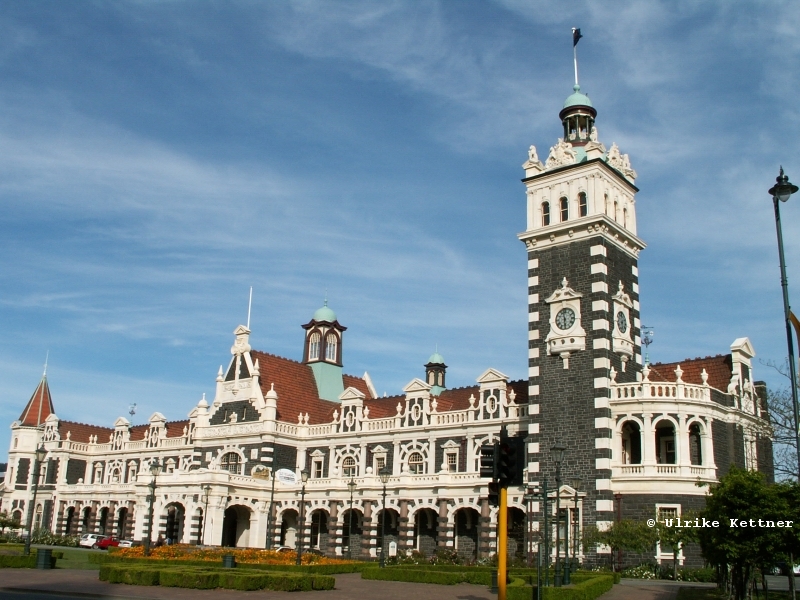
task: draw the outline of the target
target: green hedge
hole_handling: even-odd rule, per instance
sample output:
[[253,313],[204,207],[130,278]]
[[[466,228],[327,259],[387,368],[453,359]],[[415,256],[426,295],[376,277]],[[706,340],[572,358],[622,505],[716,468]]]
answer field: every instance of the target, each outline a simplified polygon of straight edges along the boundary
[[[554,587],[542,588],[542,600],[593,600],[611,589],[614,584],[614,577],[610,574],[600,574],[569,587]],[[507,590],[507,600],[531,600],[533,589],[529,586],[521,587],[509,586]]]
[[36,557],[35,553],[30,555],[0,555],[0,568],[35,568],[36,564]]
[[99,579],[113,583],[123,583],[135,585],[160,585],[166,587],[178,587],[198,589],[207,589],[224,588],[240,590],[253,590],[266,589],[280,591],[305,591],[334,589],[335,578],[331,576],[284,573],[267,573],[252,569],[213,569],[193,567],[170,567],[131,565],[111,565],[107,564],[100,567]]
[[[468,567],[461,567],[460,571],[443,571],[426,569],[412,570],[414,569],[377,568],[373,567],[362,571],[362,579],[383,580],[449,585],[463,583],[490,586],[492,578],[492,570],[475,570]],[[525,579],[517,576],[510,574],[511,581],[509,585],[520,586],[525,585]]]

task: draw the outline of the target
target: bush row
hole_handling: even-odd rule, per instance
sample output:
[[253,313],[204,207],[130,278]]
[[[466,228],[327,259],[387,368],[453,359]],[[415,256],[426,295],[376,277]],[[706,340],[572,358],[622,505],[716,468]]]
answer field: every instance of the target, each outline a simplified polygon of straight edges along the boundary
[[[328,575],[359,572],[363,569],[372,566],[372,563],[354,563],[319,565],[277,565],[254,563],[244,563],[237,563],[240,568],[312,574]],[[129,564],[158,566],[162,565],[194,567],[215,567],[221,564],[221,560],[186,560],[139,558],[129,558],[99,553],[93,553],[88,555],[89,562],[102,565],[107,564]]]
[[0,568],[35,568],[36,564],[36,557],[35,553],[30,555],[0,555]]
[[141,566],[127,566],[105,564],[100,569],[99,578],[110,583],[123,583],[133,585],[159,585],[167,587],[178,587],[198,589],[208,589],[223,588],[241,590],[253,590],[266,589],[280,591],[305,591],[334,589],[335,580],[333,576],[262,572],[248,569],[210,569],[177,567],[165,568]]
[[491,571],[483,570],[477,570],[461,567],[460,571],[424,569],[410,569],[406,568],[400,569],[395,567],[381,568],[372,567],[362,570],[361,575],[362,579],[399,581],[446,585],[454,585],[460,583],[466,583],[482,585],[491,585]]
[[[542,600],[593,600],[611,589],[614,584],[614,577],[610,574],[599,574],[569,587],[562,587],[558,588],[552,587],[542,588]],[[533,595],[533,589],[529,586],[521,587],[509,586],[507,592],[507,600],[529,600]]]

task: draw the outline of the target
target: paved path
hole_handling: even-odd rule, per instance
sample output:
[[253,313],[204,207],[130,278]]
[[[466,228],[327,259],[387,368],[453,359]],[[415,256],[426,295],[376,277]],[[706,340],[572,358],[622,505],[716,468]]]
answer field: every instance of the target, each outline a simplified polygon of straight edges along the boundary
[[[377,598],[383,600],[493,600],[497,598],[484,586],[461,584],[452,586],[383,581],[362,580],[359,573],[336,575],[336,589],[331,591],[293,592],[214,590],[200,590],[154,586],[131,586],[100,581],[95,570],[53,570],[3,569],[0,581],[0,600],[52,600],[57,597],[80,598],[103,598],[121,600],[274,600],[369,600]],[[602,596],[600,600],[675,600],[679,587],[686,586],[713,587],[713,584],[697,584],[623,579],[621,583]]]
[[254,591],[248,592],[221,589],[211,590],[201,590],[154,586],[132,586],[99,581],[97,571],[62,570],[58,569],[41,571],[26,569],[3,569],[0,581],[0,598],[11,600],[26,598],[41,597],[36,592],[72,597],[145,600],[278,600],[373,600],[492,600],[496,598],[485,586],[462,584],[451,586],[384,581],[362,580],[359,573],[336,575],[336,589],[331,591],[295,592]]

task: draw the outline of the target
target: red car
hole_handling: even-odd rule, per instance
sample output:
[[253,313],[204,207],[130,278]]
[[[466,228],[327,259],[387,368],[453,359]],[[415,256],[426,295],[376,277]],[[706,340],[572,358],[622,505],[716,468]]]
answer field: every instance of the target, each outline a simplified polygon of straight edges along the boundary
[[116,547],[120,545],[119,541],[116,537],[110,536],[112,537],[106,537],[96,543],[95,548],[102,549],[106,550],[110,547]]

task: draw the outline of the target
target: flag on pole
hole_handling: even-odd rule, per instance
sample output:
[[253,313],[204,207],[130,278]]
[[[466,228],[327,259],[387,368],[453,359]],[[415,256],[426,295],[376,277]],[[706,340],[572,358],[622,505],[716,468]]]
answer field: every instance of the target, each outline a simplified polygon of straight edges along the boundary
[[797,336],[798,336],[798,340],[800,340],[800,320],[791,310],[790,312],[790,320],[792,324],[793,325]]
[[582,36],[580,28],[572,28],[573,38],[573,47],[577,46],[578,41],[582,38]]

